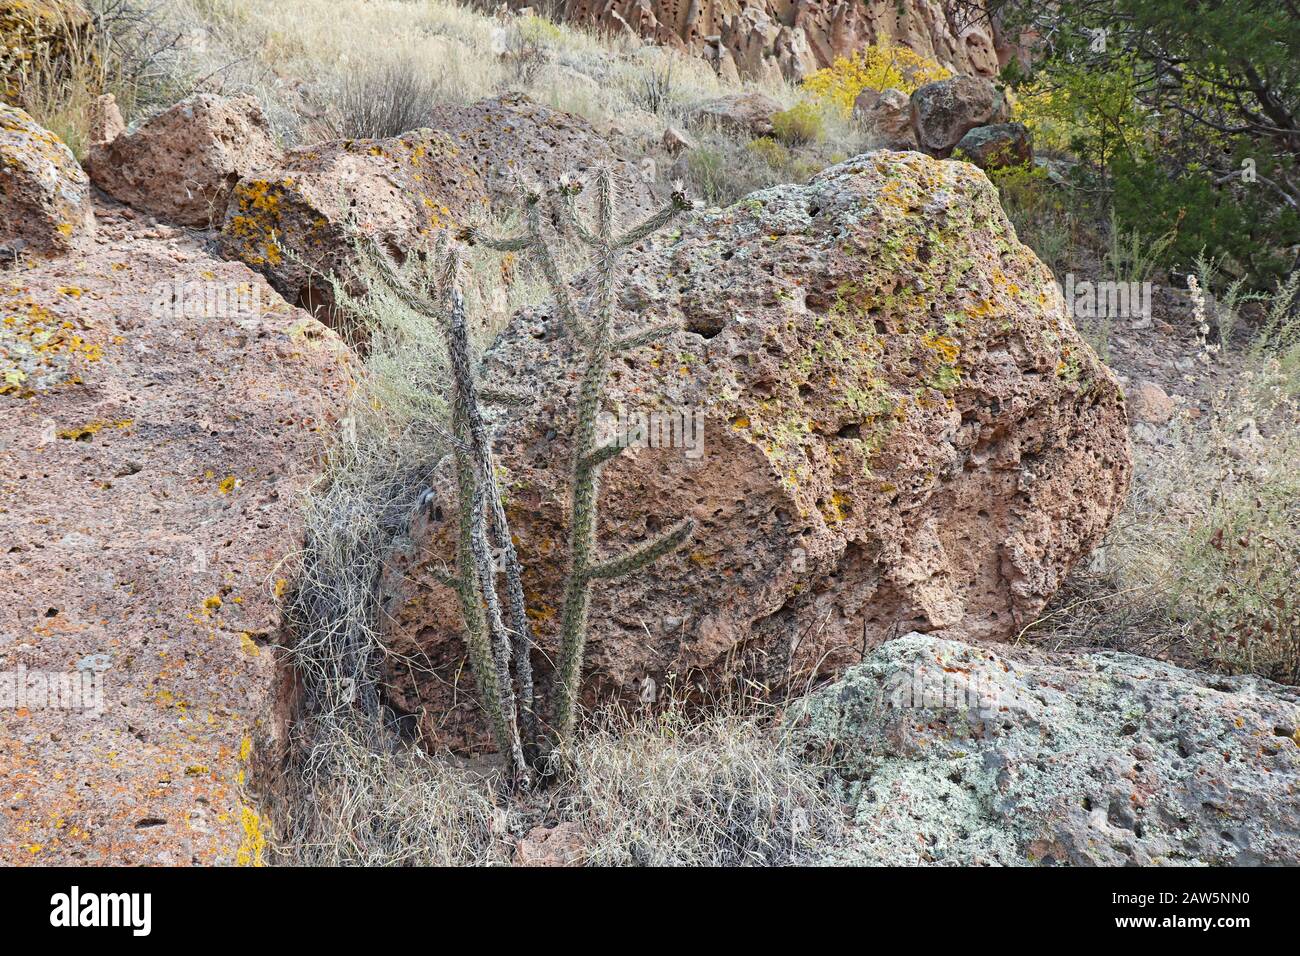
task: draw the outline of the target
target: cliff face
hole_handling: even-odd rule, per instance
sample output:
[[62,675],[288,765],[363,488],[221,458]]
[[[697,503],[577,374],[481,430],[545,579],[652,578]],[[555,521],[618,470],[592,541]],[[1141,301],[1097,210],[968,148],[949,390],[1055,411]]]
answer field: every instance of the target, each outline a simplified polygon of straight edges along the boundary
[[733,78],[759,78],[777,73],[797,82],[810,72],[830,64],[834,58],[885,40],[901,44],[959,73],[992,77],[1000,65],[994,30],[978,11],[946,0],[767,0],[751,4],[748,0],[567,0],[563,13],[570,22],[587,22],[612,30],[626,30],[648,41],[689,50],[710,60],[720,74]]

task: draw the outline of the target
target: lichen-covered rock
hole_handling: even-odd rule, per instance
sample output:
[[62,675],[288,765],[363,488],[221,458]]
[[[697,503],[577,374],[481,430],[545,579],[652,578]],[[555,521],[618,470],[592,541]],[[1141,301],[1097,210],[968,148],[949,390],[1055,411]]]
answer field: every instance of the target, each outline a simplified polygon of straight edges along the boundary
[[282,164],[242,178],[234,189],[221,230],[220,244],[224,254],[241,260],[263,273],[275,288],[291,301],[328,315],[333,299],[327,276],[333,273],[346,283],[359,283],[354,231],[366,232],[400,257],[432,246],[440,229],[461,225],[487,207],[489,197],[471,158],[444,134],[423,128],[393,138],[338,141],[285,153]]
[[[247,266],[214,258],[201,242],[179,230],[147,226],[123,207],[100,208],[98,235],[78,245],[79,254],[0,273],[0,345],[7,358],[14,339],[40,340],[46,371],[64,365],[58,378],[30,376],[5,398],[0,426],[0,581],[0,696],[15,693],[14,674],[28,674],[26,706],[0,700],[0,864],[123,865],[253,864],[268,856],[266,831],[243,786],[284,726],[272,638],[279,626],[282,561],[302,540],[301,495],[314,480],[352,382],[349,353],[321,323],[286,304]],[[69,678],[85,691],[50,707],[46,681]]]
[[11,256],[17,252],[62,253],[69,250],[78,236],[94,232],[94,216],[90,201],[88,179],[72,153],[58,136],[40,126],[23,110],[0,102],[0,253]]
[[841,862],[885,864],[1257,865],[1300,864],[1300,690],[1255,678],[1212,677],[1132,655],[1113,652],[1053,654],[1008,648],[991,650],[914,633],[882,645],[835,683],[814,693],[797,711],[805,743],[842,775],[857,812],[855,834],[838,856]]
[[920,147],[931,155],[946,158],[969,131],[979,126],[1004,123],[1011,117],[1006,99],[990,79],[981,77],[957,76],[923,85],[911,95],[912,122]]
[[[808,183],[766,189],[727,209],[699,215],[677,234],[626,257],[617,326],[628,333],[651,323],[680,323],[685,331],[621,355],[611,369],[606,434],[619,430],[617,412],[657,417],[663,447],[632,448],[603,469],[600,537],[610,552],[634,544],[686,515],[698,524],[690,546],[595,593],[588,647],[588,700],[696,679],[715,687],[737,678],[778,689],[859,661],[864,648],[918,628],[981,641],[1010,638],[1038,613],[1075,561],[1098,541],[1123,501],[1131,469],[1123,399],[1117,383],[1072,327],[1053,275],[1014,235],[991,184],[975,166],[881,150],[830,168]],[[530,611],[546,654],[552,654],[565,565],[571,403],[576,387],[574,348],[545,313],[517,315],[485,362],[489,385],[535,397],[502,424],[497,446],[508,492],[508,512],[524,563]],[[455,745],[482,739],[463,662],[455,597],[429,575],[428,564],[451,556],[457,504],[445,483],[414,533],[418,553],[396,561],[388,607],[394,649],[422,663],[389,676],[397,707],[426,714],[426,733]]]
[[1022,123],[1001,123],[977,127],[967,132],[959,142],[953,153],[954,157],[973,163],[986,171],[1016,166],[1022,166],[1033,162],[1032,138],[1027,128]]
[[512,211],[518,206],[520,177],[535,183],[551,182],[565,171],[585,177],[600,166],[608,167],[619,185],[619,209],[627,216],[641,215],[657,207],[647,182],[613,145],[610,137],[600,132],[587,119],[534,102],[525,94],[515,92],[499,95],[465,106],[439,106],[431,113],[429,125],[448,134],[482,177],[493,201]]
[[230,196],[240,178],[277,164],[281,155],[257,99],[251,94],[230,98],[202,92],[181,101],[132,132],[111,136],[118,126],[108,117],[103,137],[91,143],[87,164],[92,181],[108,195],[169,222],[202,228],[222,222]]
[[35,68],[51,65],[57,70],[75,59],[86,59],[94,63],[94,21],[86,7],[76,0],[0,0],[0,96],[12,102],[20,98],[23,74]]

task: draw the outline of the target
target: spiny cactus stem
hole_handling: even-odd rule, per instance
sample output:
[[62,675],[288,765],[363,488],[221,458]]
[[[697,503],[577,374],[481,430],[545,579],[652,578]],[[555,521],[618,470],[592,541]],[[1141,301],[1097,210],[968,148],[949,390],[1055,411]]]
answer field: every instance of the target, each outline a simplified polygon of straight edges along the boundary
[[[530,655],[532,642],[527,620],[521,570],[511,537],[496,478],[490,440],[479,404],[470,356],[470,348],[463,296],[456,283],[454,257],[450,257],[446,291],[448,306],[446,331],[459,412],[464,422],[484,526],[482,534],[487,567],[479,571],[491,624],[496,602],[494,563],[486,550],[488,524],[502,556],[510,605],[510,634],[501,633],[494,640],[498,682],[503,692],[503,714],[513,719],[514,695],[510,680],[509,662],[513,654],[522,712],[520,723],[529,748],[533,747],[536,737],[533,696],[534,692]],[[527,767],[517,734],[511,741],[511,751],[520,773],[526,778]],[[498,606],[495,611],[499,622],[501,612]],[[476,554],[480,566],[484,558]]]
[[579,340],[585,338],[586,331],[574,305],[569,288],[562,275],[542,232],[540,211],[536,205],[530,205],[527,210],[528,229],[533,241],[531,247],[548,285],[555,300],[561,326],[568,334]]
[[693,532],[694,522],[690,519],[683,519],[659,536],[639,544],[619,556],[600,563],[589,568],[587,573],[589,579],[609,579],[622,576],[645,566],[674,550],[687,540]]
[[488,714],[499,749],[508,752],[510,735],[497,691],[498,684],[497,671],[486,629],[473,553],[473,509],[475,480],[473,467],[468,455],[462,452],[455,455],[458,495],[459,526],[455,590],[461,606],[462,617],[466,630],[468,651],[478,696]]
[[663,324],[615,340],[612,346],[612,350],[618,352],[629,351],[650,344],[675,332],[680,330],[680,326],[672,324]]
[[613,306],[613,285],[615,258],[611,250],[605,248],[597,263],[597,287],[595,295],[595,320],[575,414],[570,562],[562,615],[559,672],[557,684],[556,729],[562,742],[570,737],[576,722],[576,706],[585,649],[586,620],[590,602],[591,583],[588,572],[593,558],[595,543],[599,467],[591,461],[595,445],[596,421],[605,388]]

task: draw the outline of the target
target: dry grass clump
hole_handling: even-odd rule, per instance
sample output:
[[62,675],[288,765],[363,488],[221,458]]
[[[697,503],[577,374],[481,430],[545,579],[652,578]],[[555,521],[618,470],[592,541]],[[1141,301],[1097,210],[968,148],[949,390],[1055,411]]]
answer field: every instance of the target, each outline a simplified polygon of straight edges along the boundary
[[[141,0],[89,0],[84,5],[91,16],[91,27],[84,29],[59,7],[46,13],[62,41],[56,45],[39,44],[19,61],[17,103],[41,124],[57,134],[80,160],[87,150],[92,104],[99,95],[112,92],[126,115],[162,105],[181,94],[186,81],[180,62],[181,33],[169,22],[160,5]],[[0,68],[9,69],[0,50]]]
[[845,812],[824,782],[829,772],[799,756],[779,732],[756,718],[720,710],[705,718],[691,717],[679,706],[658,714],[608,711],[592,721],[565,757],[569,765],[560,787],[565,804],[563,817],[579,824],[587,838],[586,857],[593,864],[672,866],[765,866],[816,863],[844,835]]
[[[1266,297],[1264,317],[1246,348],[1226,354],[1208,340],[1207,306],[1201,290],[1210,277],[1191,283],[1201,346],[1188,384],[1194,388],[1211,362],[1226,362],[1237,370],[1230,383],[1206,396],[1207,414],[1170,423],[1164,441],[1134,443],[1136,477],[1127,507],[1090,564],[1058,597],[1052,610],[1030,630],[1035,638],[1054,644],[1093,644],[1168,657],[1185,664],[1232,673],[1252,673],[1287,683],[1300,682],[1300,538],[1300,337],[1300,274]],[[1220,328],[1239,326],[1236,316],[1219,315]]]

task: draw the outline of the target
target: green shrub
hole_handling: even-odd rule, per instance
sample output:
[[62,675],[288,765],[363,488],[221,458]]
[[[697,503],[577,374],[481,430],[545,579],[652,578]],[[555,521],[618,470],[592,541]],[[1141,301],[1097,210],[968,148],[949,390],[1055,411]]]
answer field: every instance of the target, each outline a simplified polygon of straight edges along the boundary
[[770,137],[760,137],[749,142],[746,147],[748,151],[774,169],[781,169],[788,165],[790,160],[789,150],[778,141]]
[[773,132],[777,140],[789,146],[799,146],[819,141],[823,138],[825,123],[824,118],[818,106],[808,101],[802,101],[789,109],[772,115]]

